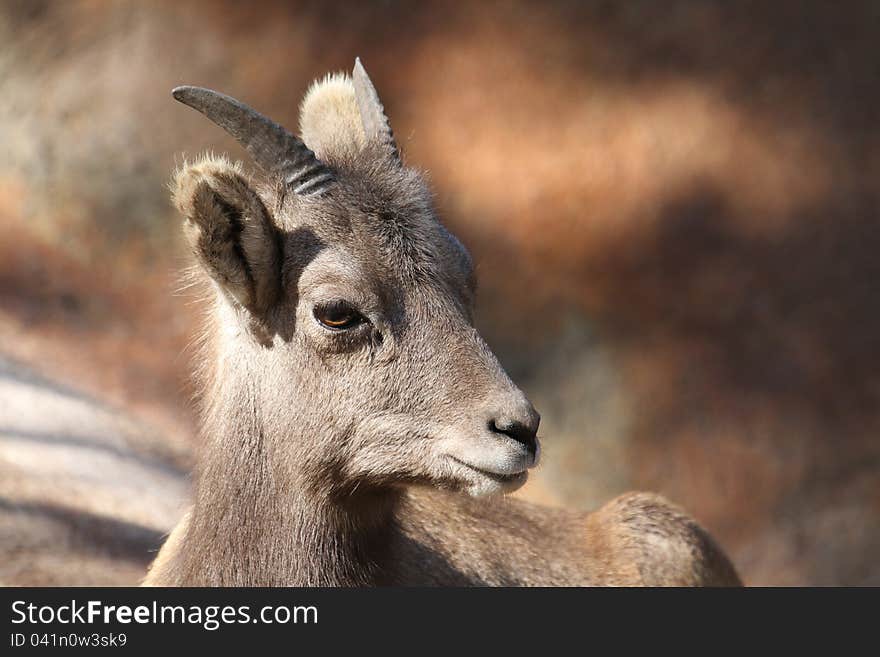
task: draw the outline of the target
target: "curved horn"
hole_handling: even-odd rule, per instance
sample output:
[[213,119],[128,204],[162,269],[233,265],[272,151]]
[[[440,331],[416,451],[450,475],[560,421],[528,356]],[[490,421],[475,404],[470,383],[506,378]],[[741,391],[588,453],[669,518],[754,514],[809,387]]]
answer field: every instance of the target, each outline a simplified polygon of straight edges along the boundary
[[327,190],[334,179],[333,173],[303,142],[280,125],[233,98],[208,89],[190,86],[179,86],[172,91],[173,97],[180,102],[197,110],[234,137],[248,152],[258,166],[268,173],[279,176],[294,193],[302,195],[319,194]]
[[356,99],[367,139],[380,145],[394,161],[400,163],[400,156],[390,124],[376,90],[359,58],[356,58],[352,78]]

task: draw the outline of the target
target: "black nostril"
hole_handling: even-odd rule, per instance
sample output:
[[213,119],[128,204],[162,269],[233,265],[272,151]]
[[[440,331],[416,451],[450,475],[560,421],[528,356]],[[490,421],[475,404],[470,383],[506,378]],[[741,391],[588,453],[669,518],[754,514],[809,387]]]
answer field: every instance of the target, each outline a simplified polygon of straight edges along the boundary
[[489,431],[506,435],[522,445],[534,456],[537,450],[536,432],[536,427],[532,428],[520,422],[516,421],[507,422],[500,425],[494,419],[489,421]]

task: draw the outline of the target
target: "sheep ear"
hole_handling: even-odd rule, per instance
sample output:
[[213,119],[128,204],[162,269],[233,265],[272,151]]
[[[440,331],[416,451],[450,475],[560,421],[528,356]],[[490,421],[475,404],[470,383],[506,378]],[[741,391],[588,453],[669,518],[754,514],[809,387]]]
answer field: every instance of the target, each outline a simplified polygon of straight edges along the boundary
[[183,168],[175,176],[173,198],[176,206],[186,218],[185,233],[190,246],[202,267],[232,301],[249,311],[255,318],[262,319],[280,295],[281,281],[280,236],[263,202],[244,177],[239,166],[220,159],[208,159]]

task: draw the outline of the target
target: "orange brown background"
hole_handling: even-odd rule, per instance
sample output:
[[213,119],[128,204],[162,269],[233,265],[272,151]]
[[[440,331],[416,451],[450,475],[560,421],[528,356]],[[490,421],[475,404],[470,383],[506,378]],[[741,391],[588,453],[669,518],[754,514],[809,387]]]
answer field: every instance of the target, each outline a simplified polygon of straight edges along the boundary
[[208,148],[245,156],[218,128],[172,101],[170,88],[186,82],[224,90],[295,129],[298,103],[311,80],[362,58],[381,94],[408,162],[428,172],[444,222],[472,249],[480,278],[478,325],[507,368],[543,414],[544,464],[521,495],[552,504],[590,509],[626,489],[656,489],[686,507],[721,540],[749,584],[880,585],[880,194],[880,8],[873,2],[708,3],[679,1],[426,3],[5,1],[0,4],[0,384],[7,385],[7,416],[0,412],[0,512],[1,583],[134,583],[174,512],[152,519],[119,521],[126,500],[90,501],[90,480],[72,482],[64,495],[66,464],[91,452],[67,451],[46,484],[35,484],[45,458],[17,458],[36,443],[47,450],[97,444],[82,426],[24,430],[22,413],[47,414],[39,402],[10,401],[23,384],[84,398],[138,426],[131,441],[184,480],[194,445],[186,347],[198,330],[198,304],[178,288],[178,272],[187,262],[165,185],[175,164]]

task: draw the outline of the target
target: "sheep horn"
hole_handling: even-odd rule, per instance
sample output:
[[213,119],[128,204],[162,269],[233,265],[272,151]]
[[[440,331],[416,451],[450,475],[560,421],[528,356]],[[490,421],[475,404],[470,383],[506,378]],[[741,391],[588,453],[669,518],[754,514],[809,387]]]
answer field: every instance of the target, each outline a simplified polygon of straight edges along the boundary
[[400,163],[400,154],[390,124],[376,90],[359,58],[356,58],[352,76],[352,80],[364,130],[368,141],[378,144],[395,162]]
[[280,125],[233,98],[208,89],[190,86],[179,86],[171,92],[176,100],[197,110],[232,136],[247,150],[257,165],[267,173],[281,177],[290,190],[299,195],[320,194],[327,190],[334,180],[334,174],[302,141]]

